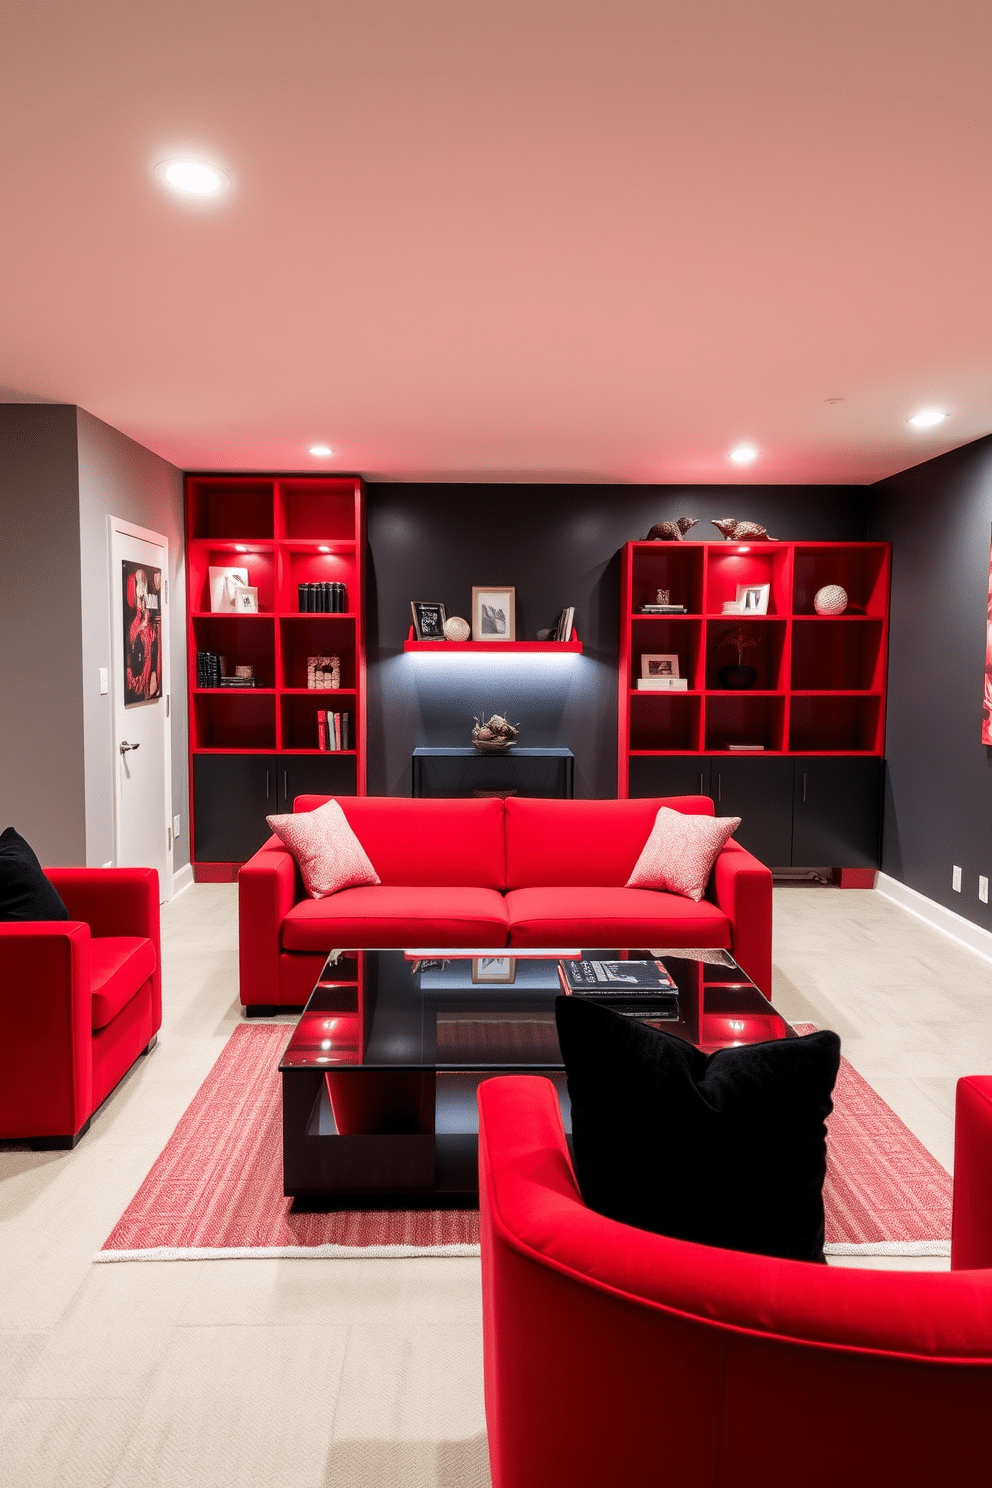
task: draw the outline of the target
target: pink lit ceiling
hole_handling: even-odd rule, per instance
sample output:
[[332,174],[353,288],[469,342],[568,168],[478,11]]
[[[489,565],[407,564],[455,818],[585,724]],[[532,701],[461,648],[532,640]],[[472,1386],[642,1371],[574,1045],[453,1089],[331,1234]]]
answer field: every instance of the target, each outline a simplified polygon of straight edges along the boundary
[[[648,481],[871,482],[992,429],[990,4],[973,0],[496,0],[5,0],[0,41],[0,262],[0,397],[77,403],[184,468],[358,469],[373,478]],[[223,165],[234,185],[214,206],[182,205],[153,176],[156,162],[186,151]],[[926,404],[951,415],[936,429],[918,433],[905,419]],[[747,471],[727,464],[727,450],[746,439],[763,453]],[[318,439],[335,447],[332,460],[313,461],[306,448]]]

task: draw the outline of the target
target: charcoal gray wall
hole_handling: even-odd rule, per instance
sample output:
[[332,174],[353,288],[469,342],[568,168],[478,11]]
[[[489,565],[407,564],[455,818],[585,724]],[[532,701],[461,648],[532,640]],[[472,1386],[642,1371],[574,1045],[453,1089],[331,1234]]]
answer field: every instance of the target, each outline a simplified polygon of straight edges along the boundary
[[76,409],[68,405],[0,405],[0,831],[12,824],[31,844],[44,864],[61,865],[85,862],[85,820],[80,609],[80,545],[77,494]]
[[[483,709],[505,711],[521,728],[522,745],[571,747],[576,757],[576,795],[604,798],[615,794],[619,580],[619,550],[628,539],[644,537],[652,523],[688,513],[701,519],[690,537],[721,540],[708,519],[727,515],[758,520],[780,539],[864,539],[866,535],[866,491],[859,487],[506,486],[398,483],[369,485],[367,614],[369,681],[369,792],[379,794],[410,794],[410,753],[415,746],[467,744],[473,716]],[[412,600],[438,600],[471,622],[471,586],[485,583],[516,585],[518,638],[533,638],[538,629],[552,624],[563,605],[574,604],[583,657],[437,657],[403,653]]]
[[111,607],[108,519],[110,515],[164,535],[169,543],[170,678],[164,680],[170,700],[172,787],[171,816],[180,815],[181,830],[173,845],[173,867],[176,872],[189,862],[187,697],[185,659],[185,570],[182,473],[171,464],[80,408],[77,413],[80,555],[82,579],[82,643],[87,863],[98,865],[112,859],[114,852],[113,784],[114,774],[112,696],[99,693],[99,669],[112,669],[110,622]]
[[[992,512],[992,440],[990,436],[872,486],[869,536],[893,543],[892,593],[887,734],[888,776],[882,870],[982,927],[992,930],[992,911],[977,898],[978,874],[992,877],[992,751],[980,744]],[[953,864],[963,867],[963,893],[951,891]]]

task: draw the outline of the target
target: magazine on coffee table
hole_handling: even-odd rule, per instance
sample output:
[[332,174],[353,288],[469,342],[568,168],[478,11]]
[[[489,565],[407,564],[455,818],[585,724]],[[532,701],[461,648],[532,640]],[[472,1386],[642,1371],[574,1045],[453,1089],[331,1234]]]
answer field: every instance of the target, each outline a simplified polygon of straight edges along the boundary
[[576,991],[586,996],[675,998],[678,993],[677,986],[660,961],[648,960],[597,961],[591,960],[561,960],[559,964],[559,977],[566,996]]

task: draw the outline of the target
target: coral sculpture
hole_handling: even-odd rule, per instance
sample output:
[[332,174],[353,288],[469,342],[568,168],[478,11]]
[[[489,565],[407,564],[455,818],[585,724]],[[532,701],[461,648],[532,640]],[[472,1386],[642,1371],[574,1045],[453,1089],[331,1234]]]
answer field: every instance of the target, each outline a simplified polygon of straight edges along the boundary
[[501,752],[511,747],[517,738],[519,730],[500,715],[493,714],[488,720],[475,717],[471,738],[474,746],[481,751],[490,752]]

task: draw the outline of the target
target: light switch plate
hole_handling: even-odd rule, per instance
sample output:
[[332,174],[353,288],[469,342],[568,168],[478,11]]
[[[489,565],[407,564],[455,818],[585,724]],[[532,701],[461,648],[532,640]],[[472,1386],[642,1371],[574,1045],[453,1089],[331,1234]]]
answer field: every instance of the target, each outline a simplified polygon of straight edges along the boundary
[[173,819],[173,834],[174,838],[178,838],[180,834],[181,820],[180,815],[175,815]]
[[106,695],[109,691],[109,674],[107,668],[99,668],[99,681],[100,695]]
[[962,892],[962,870],[960,866],[954,865],[952,868],[952,890],[956,892]]
[[978,885],[978,895],[981,902],[987,904],[989,899],[989,880],[987,876],[979,876]]

